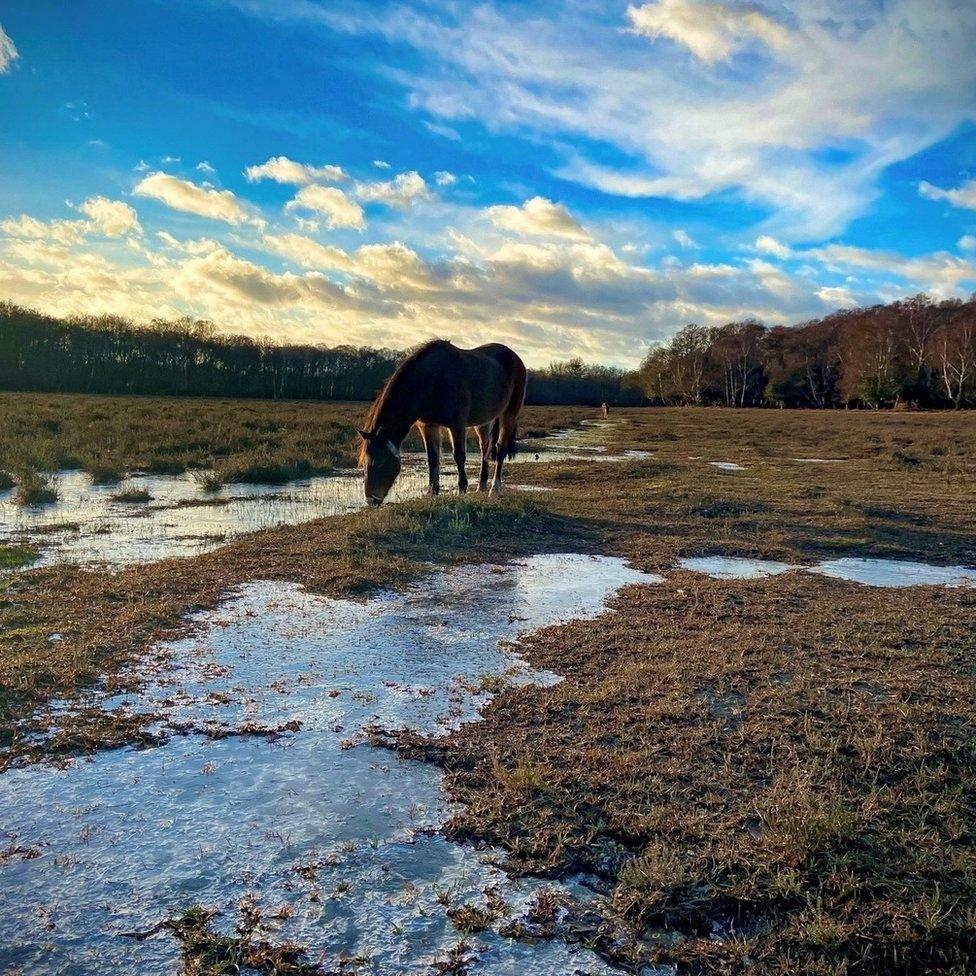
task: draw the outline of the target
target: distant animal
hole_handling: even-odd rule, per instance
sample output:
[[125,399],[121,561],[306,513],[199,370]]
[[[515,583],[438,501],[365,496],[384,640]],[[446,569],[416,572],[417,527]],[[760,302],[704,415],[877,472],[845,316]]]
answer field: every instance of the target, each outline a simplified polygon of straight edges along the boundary
[[362,429],[357,430],[361,440],[360,461],[364,470],[364,488],[367,504],[378,505],[386,498],[402,468],[401,445],[412,426],[416,424],[425,446],[428,464],[430,494],[438,495],[441,435],[444,428],[450,433],[460,492],[466,491],[468,483],[465,471],[467,429],[475,428],[481,451],[479,491],[488,488],[489,462],[494,462],[490,494],[501,492],[504,461],[515,454],[518,417],[524,402],[527,376],[525,365],[516,353],[505,345],[494,343],[464,350],[445,340],[433,340],[412,353],[397,368],[371,406]]
[[609,407],[607,403],[603,402],[600,409],[602,418],[608,417],[609,411]]

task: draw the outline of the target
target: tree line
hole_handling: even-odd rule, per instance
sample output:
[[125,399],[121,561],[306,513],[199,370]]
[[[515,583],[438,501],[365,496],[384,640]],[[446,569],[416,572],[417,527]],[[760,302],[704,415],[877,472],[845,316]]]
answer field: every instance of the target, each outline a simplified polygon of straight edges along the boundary
[[[280,399],[371,400],[404,355],[402,351],[351,346],[281,345],[248,337],[219,335],[213,322],[186,317],[175,320],[156,319],[144,326],[118,316],[84,316],[60,319],[9,303],[0,303],[0,389],[42,392],[240,397]],[[574,360],[530,372],[529,403],[563,404],[640,403],[643,396],[635,385],[624,387],[625,371]]]
[[[548,404],[785,406],[814,408],[853,407],[967,407],[976,405],[976,298],[938,302],[922,294],[889,304],[843,311],[794,326],[769,327],[753,319],[716,326],[686,325],[666,344],[653,347],[635,372],[585,363],[577,359],[530,371],[529,403]],[[185,317],[139,325],[118,316],[86,316],[61,319],[0,301],[0,389],[47,392],[212,396],[290,399],[370,400],[404,355],[402,351],[351,346],[283,345],[247,337],[219,334],[212,322]]]
[[813,408],[864,407],[962,408],[976,404],[976,298],[938,302],[923,294],[889,304],[839,311],[822,319],[791,326],[768,327],[752,319],[710,328],[691,323],[678,331],[668,344],[653,348],[628,383],[635,383],[648,401],[661,404],[749,406],[772,405]]

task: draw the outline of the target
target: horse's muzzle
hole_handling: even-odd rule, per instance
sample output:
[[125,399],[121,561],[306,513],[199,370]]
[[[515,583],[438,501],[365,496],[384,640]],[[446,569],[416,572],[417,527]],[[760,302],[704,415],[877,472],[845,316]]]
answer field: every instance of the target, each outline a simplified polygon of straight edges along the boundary
[[367,506],[374,507],[380,505],[383,500],[374,496],[366,496]]

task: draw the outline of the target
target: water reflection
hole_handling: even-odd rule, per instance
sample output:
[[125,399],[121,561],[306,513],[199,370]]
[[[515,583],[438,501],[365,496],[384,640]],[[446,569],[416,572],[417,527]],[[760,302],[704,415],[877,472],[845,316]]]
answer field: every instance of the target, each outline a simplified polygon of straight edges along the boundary
[[[34,766],[0,776],[0,817],[7,845],[38,854],[0,862],[0,968],[63,974],[102,972],[174,973],[179,967],[179,948],[167,933],[139,943],[117,933],[147,928],[170,913],[196,903],[220,909],[219,928],[232,932],[240,898],[249,897],[266,914],[278,913],[272,938],[307,944],[313,959],[345,953],[369,959],[358,971],[375,974],[429,972],[433,956],[460,940],[445,911],[468,900],[483,906],[490,895],[509,906],[488,931],[471,937],[473,974],[609,973],[587,950],[572,951],[560,941],[524,944],[502,937],[497,929],[522,914],[545,885],[536,881],[510,882],[499,865],[501,854],[449,843],[437,832],[451,813],[436,766],[407,761],[362,744],[367,727],[408,728],[435,735],[475,717],[499,674],[514,682],[553,682],[556,676],[532,672],[505,641],[533,628],[601,613],[606,596],[626,583],[660,581],[613,558],[541,555],[508,567],[463,567],[439,573],[402,593],[390,593],[361,604],[312,596],[294,584],[254,583],[199,621],[193,637],[164,646],[143,665],[148,687],[137,695],[95,698],[94,705],[158,712],[160,727],[181,723],[228,737],[176,736],[160,748],[107,751],[63,769]],[[297,720],[302,728],[275,741],[232,733],[248,725],[276,726]]]

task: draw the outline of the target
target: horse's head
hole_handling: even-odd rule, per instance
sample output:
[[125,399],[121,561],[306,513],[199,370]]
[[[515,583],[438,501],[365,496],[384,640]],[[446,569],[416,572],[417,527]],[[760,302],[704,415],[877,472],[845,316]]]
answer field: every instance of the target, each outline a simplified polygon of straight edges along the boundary
[[364,490],[367,503],[372,506],[381,504],[389,492],[401,469],[401,455],[399,449],[382,428],[371,432],[357,430],[362,442],[360,457],[364,472]]

